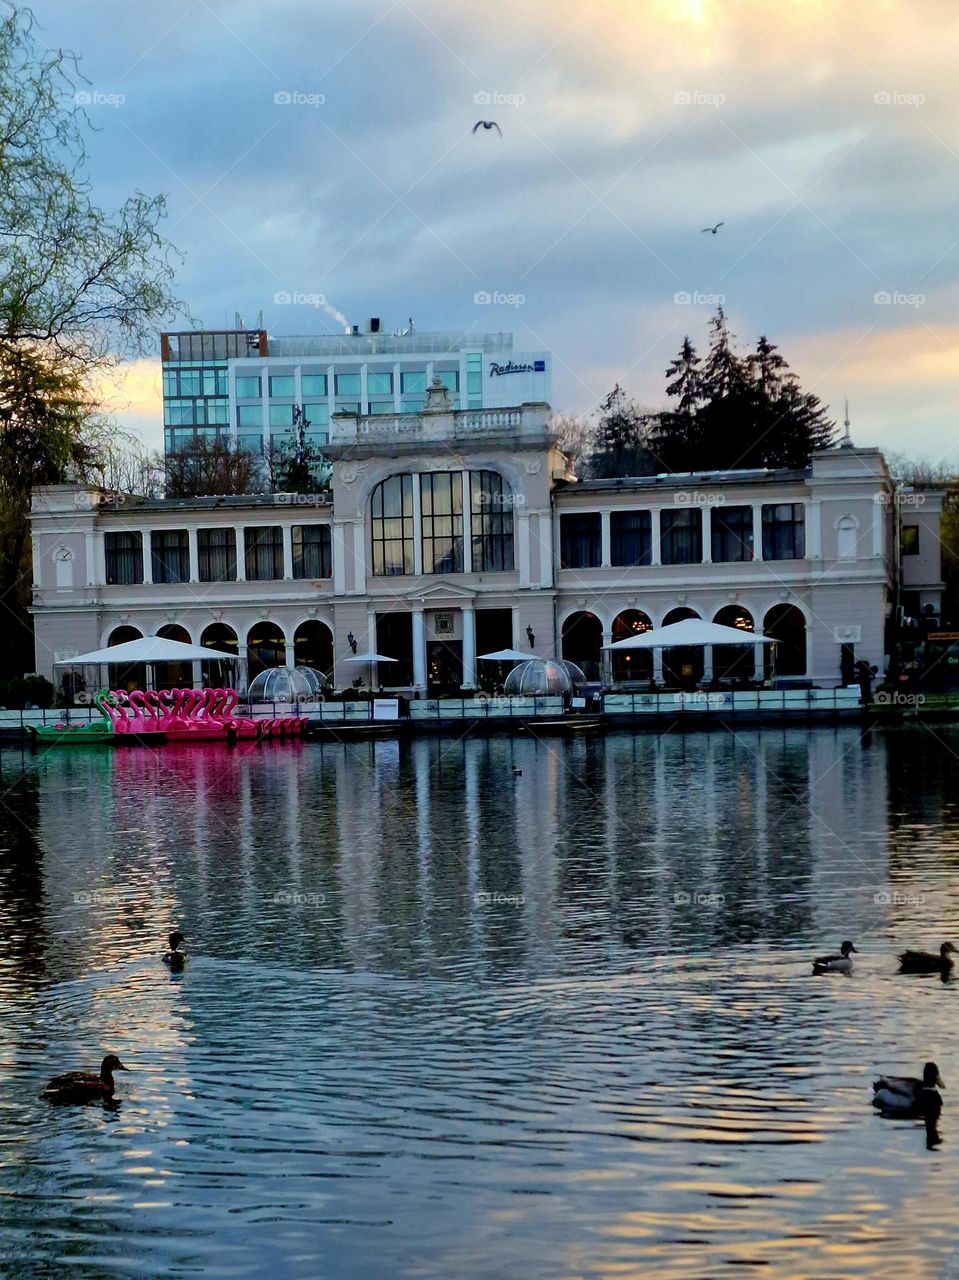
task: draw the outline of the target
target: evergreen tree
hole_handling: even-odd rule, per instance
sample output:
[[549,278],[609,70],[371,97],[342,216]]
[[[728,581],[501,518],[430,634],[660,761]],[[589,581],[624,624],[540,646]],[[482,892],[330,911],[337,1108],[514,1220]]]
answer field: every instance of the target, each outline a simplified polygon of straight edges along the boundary
[[763,334],[748,361],[755,398],[754,421],[754,452],[757,460],[752,465],[798,469],[807,466],[812,450],[829,447],[834,441],[834,424],[827,418],[825,410],[817,396],[802,392],[797,378],[774,344]]
[[613,478],[654,474],[661,468],[649,445],[651,430],[651,416],[627,397],[621,386],[617,384],[600,407],[600,413],[594,448],[589,461],[590,474],[597,478]]
[[755,392],[748,365],[735,351],[724,311],[721,305],[710,323],[710,344],[702,375],[702,390],[705,403],[701,416],[697,467],[701,469],[741,468],[761,465],[756,461]]
[[688,335],[680,351],[667,370],[667,394],[677,401],[676,409],[660,415],[650,443],[663,470],[678,471],[693,470],[697,465],[701,450],[701,436],[702,420],[699,413],[703,403],[702,363]]

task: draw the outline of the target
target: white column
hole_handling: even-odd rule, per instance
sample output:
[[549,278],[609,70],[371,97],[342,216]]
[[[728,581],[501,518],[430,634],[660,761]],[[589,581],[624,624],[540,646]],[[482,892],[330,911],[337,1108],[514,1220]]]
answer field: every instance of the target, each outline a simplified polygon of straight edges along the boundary
[[540,552],[540,586],[547,589],[553,585],[553,544],[552,511],[548,509],[538,514],[538,525]]
[[[661,513],[659,508],[653,508],[651,511],[651,565],[661,565]],[[660,663],[660,673],[661,671],[661,661]]]
[[708,684],[713,680],[713,647],[710,645],[704,646],[703,655],[704,665],[703,682]]
[[752,503],[753,521],[753,559],[759,561],[763,559],[762,532],[762,503]]
[[345,594],[346,590],[345,559],[345,535],[346,521],[334,519],[331,532],[332,544],[333,578],[333,593],[339,595]]
[[365,536],[366,528],[364,519],[361,517],[354,520],[352,528],[354,576],[354,591],[359,594],[366,593],[366,540]]
[[613,639],[611,630],[607,630],[603,632],[602,644],[604,646],[601,652],[602,674],[602,684],[608,688],[612,683],[612,652],[606,646],[612,643]]
[[601,567],[611,567],[611,545],[610,522],[610,511],[603,511],[601,514]]
[[711,512],[713,509],[710,504],[704,504],[701,509],[702,517],[702,552],[701,563],[712,563],[711,550]]
[[822,500],[815,499],[806,507],[806,547],[807,557],[811,559],[822,559]]
[[234,529],[236,549],[236,581],[246,581],[245,562],[245,547],[244,530],[242,526],[235,526]]
[[92,530],[85,534],[86,583],[87,587],[95,585],[97,581],[96,572],[96,558],[95,535]]
[[[284,580],[292,580],[293,576],[293,558],[292,535],[292,525],[288,524],[281,525],[282,530],[283,548],[283,576]],[[289,663],[286,665],[293,665]]]
[[663,682],[663,649],[658,647],[653,649],[653,679],[657,685],[662,686]]
[[461,611],[462,629],[462,665],[463,671],[462,686],[467,689],[473,689],[476,683],[475,609],[471,606],[464,606]]
[[153,580],[152,573],[152,552],[151,529],[143,529],[141,532],[143,565],[143,580],[144,584],[152,584]]
[[197,528],[191,525],[188,530],[189,582],[194,583],[199,581],[198,572],[198,545]]
[[882,504],[875,502],[873,506],[873,520],[872,525],[873,541],[872,554],[876,557],[880,557],[884,554],[883,535],[883,520],[885,509]]
[[106,584],[105,548],[104,533],[98,530],[94,534],[94,583],[101,585]]
[[412,616],[413,682],[416,689],[425,690],[427,685],[426,655],[425,615],[423,609],[412,609]]
[[517,522],[518,578],[518,584],[520,588],[529,588],[531,580],[530,549],[530,526],[528,513],[524,511],[519,514]]

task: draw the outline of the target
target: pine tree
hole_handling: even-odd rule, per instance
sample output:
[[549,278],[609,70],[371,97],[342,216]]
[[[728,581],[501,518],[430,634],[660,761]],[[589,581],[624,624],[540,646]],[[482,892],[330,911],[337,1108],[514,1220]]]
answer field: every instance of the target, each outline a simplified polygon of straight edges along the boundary
[[612,478],[654,474],[661,469],[648,445],[651,429],[651,416],[628,398],[621,386],[617,384],[600,407],[600,414],[594,449],[589,462],[590,474],[597,478]]
[[650,443],[664,470],[683,471],[695,469],[700,451],[702,421],[699,415],[703,402],[702,363],[688,335],[680,351],[666,371],[668,395],[677,401],[676,409],[661,415]]
[[802,392],[797,378],[774,344],[763,334],[748,361],[755,397],[754,424],[756,465],[798,469],[806,466],[813,449],[830,447],[834,440],[834,424],[827,418],[825,410],[817,396]]
[[742,468],[758,465],[755,459],[755,396],[749,366],[733,349],[734,335],[730,334],[724,310],[720,305],[710,323],[710,344],[702,375],[702,388],[705,405],[702,411],[697,464],[699,469]]

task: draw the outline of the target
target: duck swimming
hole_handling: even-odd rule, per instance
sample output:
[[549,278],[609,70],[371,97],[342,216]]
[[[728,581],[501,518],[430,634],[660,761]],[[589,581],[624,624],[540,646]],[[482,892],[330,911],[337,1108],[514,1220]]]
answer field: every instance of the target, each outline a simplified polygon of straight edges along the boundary
[[936,1120],[942,1108],[942,1098],[937,1089],[945,1086],[935,1062],[927,1062],[924,1067],[922,1079],[890,1076],[880,1076],[873,1084],[874,1096],[872,1101],[885,1115]]
[[83,1072],[70,1072],[54,1077],[48,1082],[39,1096],[53,1103],[62,1104],[81,1104],[99,1100],[112,1100],[115,1090],[113,1071],[128,1070],[115,1054],[108,1054],[102,1061],[99,1076]]
[[944,942],[938,954],[918,951],[907,950],[899,956],[900,968],[900,973],[939,973],[944,977],[950,974],[954,966],[951,956],[957,953],[957,949],[951,942]]
[[852,973],[853,963],[851,959],[851,953],[859,953],[851,941],[846,940],[841,943],[840,954],[824,956],[814,959],[812,971],[814,975],[824,974],[829,972]]
[[168,965],[173,971],[182,971],[186,958],[184,954],[178,950],[180,944],[186,940],[183,934],[177,930],[172,932],[168,935],[169,950],[162,957],[164,963]]

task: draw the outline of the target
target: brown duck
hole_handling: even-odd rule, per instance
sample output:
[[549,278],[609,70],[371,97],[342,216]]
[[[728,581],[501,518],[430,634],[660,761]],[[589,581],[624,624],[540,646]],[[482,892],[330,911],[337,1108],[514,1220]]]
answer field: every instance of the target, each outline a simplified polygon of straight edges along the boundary
[[113,1075],[114,1071],[127,1069],[115,1054],[108,1054],[102,1061],[99,1076],[84,1072],[70,1072],[54,1077],[48,1082],[39,1096],[57,1104],[80,1104],[98,1100],[109,1100],[113,1098],[115,1090]]

